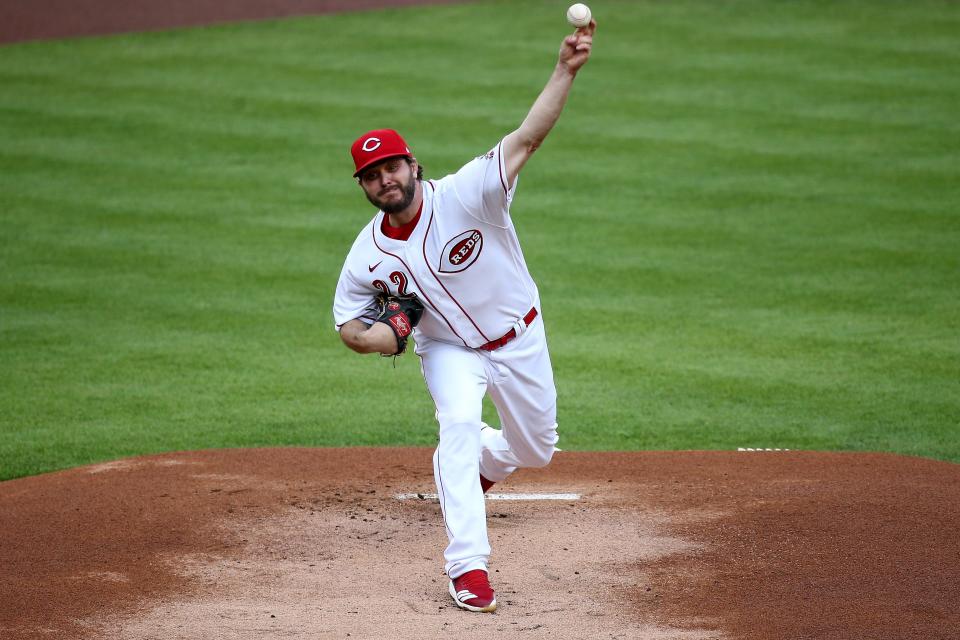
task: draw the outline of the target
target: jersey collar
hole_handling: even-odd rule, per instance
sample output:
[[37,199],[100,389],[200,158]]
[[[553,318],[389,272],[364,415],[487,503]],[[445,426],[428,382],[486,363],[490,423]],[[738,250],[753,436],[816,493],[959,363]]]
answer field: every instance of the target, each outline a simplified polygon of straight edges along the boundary
[[389,216],[384,213],[381,220],[380,229],[383,235],[389,238],[396,240],[404,241],[408,240],[420,220],[425,198],[422,198],[416,215],[407,223],[399,227],[394,227],[389,224]]

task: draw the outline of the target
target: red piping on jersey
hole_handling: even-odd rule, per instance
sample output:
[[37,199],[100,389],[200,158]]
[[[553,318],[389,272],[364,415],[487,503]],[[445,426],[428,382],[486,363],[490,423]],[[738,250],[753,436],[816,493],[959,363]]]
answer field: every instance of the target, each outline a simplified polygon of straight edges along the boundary
[[[446,509],[445,498],[445,492],[440,461],[439,449],[443,443],[439,442],[435,453],[436,459],[436,469],[438,480],[438,497],[442,504],[442,516],[447,534],[452,538],[453,534],[447,522],[445,513]],[[429,391],[430,391],[423,363],[423,357],[420,353],[416,355],[420,360],[420,370]]]
[[[377,225],[371,225],[372,236],[375,246],[383,253],[397,259],[409,272],[415,284],[424,298],[437,313],[446,323],[452,332],[463,342],[464,346],[469,346],[467,342],[460,336],[446,317],[442,313],[437,306],[426,294],[424,289],[419,283],[415,276],[414,272],[400,256],[386,250],[378,244],[376,236],[376,229]],[[431,206],[431,219],[432,215],[433,206]],[[426,266],[430,270],[429,265]],[[432,182],[430,184],[432,189]]]
[[[482,331],[476,323],[455,297],[453,296],[433,270],[429,263],[426,252],[426,241],[434,216],[434,207],[432,206],[427,228],[424,235],[423,246],[423,253],[424,261],[429,271],[447,294],[449,298],[455,302],[458,307],[476,329],[485,341],[491,341]],[[433,188],[432,183],[430,188]]]
[[499,174],[501,179],[501,183],[504,189],[505,197],[509,197],[509,191],[504,174],[503,168],[501,165],[501,160],[503,160],[502,145],[502,141],[498,144],[499,149],[497,161]]
[[386,236],[392,239],[405,241],[408,240],[420,219],[423,206],[423,201],[421,200],[420,206],[414,218],[408,222],[398,227],[392,226],[389,222],[389,216],[384,214],[381,224],[381,232]]
[[438,487],[439,493],[439,497],[442,503],[442,515],[446,531],[452,539],[454,535],[446,519],[446,496],[445,485],[443,481],[440,456],[440,447],[444,444],[441,441],[438,445],[436,452],[437,458],[437,476],[439,480]]

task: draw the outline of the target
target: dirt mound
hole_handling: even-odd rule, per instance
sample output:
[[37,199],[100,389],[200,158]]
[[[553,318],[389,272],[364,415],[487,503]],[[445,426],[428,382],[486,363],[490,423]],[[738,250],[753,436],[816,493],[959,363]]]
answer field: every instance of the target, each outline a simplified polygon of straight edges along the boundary
[[960,539],[960,467],[948,463],[878,454],[686,452],[560,453],[545,470],[520,472],[495,489],[503,495],[577,493],[579,498],[488,501],[488,518],[493,549],[492,580],[502,607],[494,616],[460,612],[447,595],[441,555],[446,542],[438,504],[424,495],[434,491],[429,449],[261,449],[178,453],[126,460],[0,483],[0,636],[7,638],[259,638],[272,634],[293,638],[485,637],[493,631],[531,638],[924,638],[955,638],[960,632]]
[[163,29],[219,23],[381,8],[422,4],[448,4],[457,0],[167,0],[161,2],[150,0],[31,0],[27,1],[0,2],[0,44],[30,40]]

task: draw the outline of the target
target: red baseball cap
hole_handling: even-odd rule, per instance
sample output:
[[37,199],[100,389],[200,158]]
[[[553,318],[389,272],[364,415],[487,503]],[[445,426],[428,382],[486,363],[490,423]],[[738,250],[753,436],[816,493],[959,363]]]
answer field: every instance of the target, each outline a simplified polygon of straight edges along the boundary
[[364,169],[373,164],[390,157],[403,156],[412,157],[412,153],[400,134],[391,129],[377,129],[363,134],[352,144],[351,151],[355,165],[354,177],[358,176]]

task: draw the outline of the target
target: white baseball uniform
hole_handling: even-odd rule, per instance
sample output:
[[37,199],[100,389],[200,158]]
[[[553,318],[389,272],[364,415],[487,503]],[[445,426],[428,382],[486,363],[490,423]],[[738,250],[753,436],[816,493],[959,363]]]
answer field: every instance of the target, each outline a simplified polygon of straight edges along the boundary
[[[333,311],[337,328],[353,318],[373,322],[372,296],[382,291],[401,295],[415,293],[426,309],[414,335],[423,374],[436,406],[436,417],[440,425],[438,446],[434,455],[435,478],[449,540],[445,556],[447,574],[453,579],[473,569],[486,569],[490,551],[486,528],[485,505],[478,475],[498,483],[519,467],[542,467],[550,461],[557,441],[556,394],[536,286],[529,273],[508,211],[517,183],[508,186],[501,145],[471,161],[456,173],[435,181],[423,181],[423,203],[407,239],[397,239],[380,211],[360,233],[347,256],[337,288]],[[485,427],[481,421],[482,397],[488,392],[498,411],[502,430]]]

